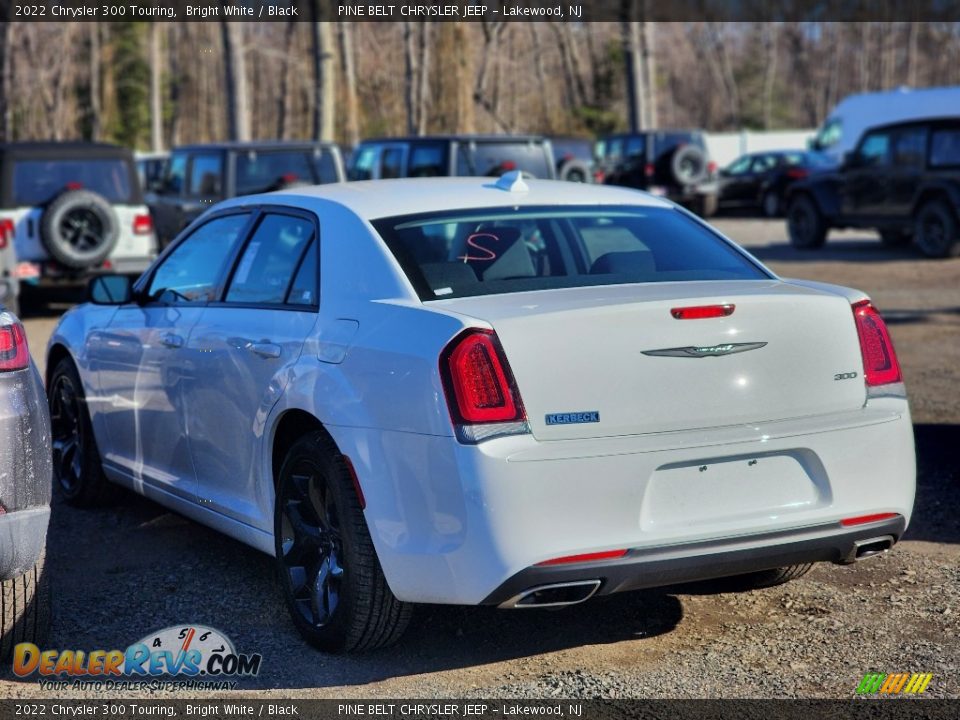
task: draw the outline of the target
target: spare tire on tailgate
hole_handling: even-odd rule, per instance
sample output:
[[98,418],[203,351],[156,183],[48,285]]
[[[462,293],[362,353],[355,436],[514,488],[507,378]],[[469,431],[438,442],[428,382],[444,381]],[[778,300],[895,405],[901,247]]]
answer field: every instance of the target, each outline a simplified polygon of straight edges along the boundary
[[116,245],[119,235],[119,221],[115,211],[108,201],[98,194],[87,190],[73,190],[61,194],[48,205],[40,220],[41,239],[50,256],[65,267],[73,269],[85,269],[99,265],[108,257]]
[[688,144],[677,147],[670,161],[670,172],[675,181],[680,185],[692,185],[702,182],[708,178],[708,162],[705,152],[695,145]]

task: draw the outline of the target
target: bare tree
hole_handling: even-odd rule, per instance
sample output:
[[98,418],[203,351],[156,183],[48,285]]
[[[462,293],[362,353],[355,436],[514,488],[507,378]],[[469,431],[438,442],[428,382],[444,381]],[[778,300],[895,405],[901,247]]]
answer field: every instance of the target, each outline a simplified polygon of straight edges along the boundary
[[764,128],[768,130],[772,128],[773,95],[776,81],[778,50],[778,42],[779,28],[777,22],[764,23],[764,39],[765,59],[762,102],[763,122]]
[[541,114],[541,122],[545,131],[549,133],[553,131],[553,121],[547,98],[547,81],[538,29],[539,23],[528,23],[533,54],[535,77],[539,90],[538,94]]
[[161,34],[162,27],[160,23],[149,23],[150,58],[149,62],[150,70],[150,101],[151,123],[151,148],[153,152],[161,152],[164,148],[162,126],[163,113],[162,98],[162,77]]
[[359,132],[357,98],[357,88],[354,56],[352,24],[348,22],[338,22],[341,62],[342,80],[344,87],[346,110],[346,134],[348,143],[355,146],[360,140]]
[[227,95],[226,111],[228,134],[231,140],[245,141],[250,139],[250,131],[248,107],[245,50],[243,44],[243,23],[221,21],[221,29],[223,48],[225,80]]
[[11,55],[10,23],[5,18],[0,24],[0,141],[6,142],[12,140],[11,76]]
[[335,80],[332,73],[333,41],[331,23],[321,21],[320,3],[315,0],[311,5],[313,18],[311,23],[314,90],[312,121],[312,137],[316,140],[334,140],[334,116]]
[[644,75],[641,64],[640,47],[640,32],[639,23],[633,19],[632,4],[629,0],[623,0],[621,7],[621,37],[622,49],[625,63],[626,97],[630,132],[636,132],[644,128],[644,120],[643,99],[645,94],[644,89]]
[[654,23],[647,21],[641,23],[643,44],[641,60],[645,71],[644,76],[645,91],[644,106],[646,114],[645,127],[655,129],[658,125],[658,111],[656,73],[656,57]]
[[429,98],[429,88],[428,77],[430,65],[430,40],[431,24],[428,20],[420,23],[419,42],[418,46],[419,54],[419,71],[417,81],[417,114],[416,134],[421,136],[426,134]]
[[501,117],[497,100],[495,96],[492,100],[488,93],[488,84],[491,61],[496,62],[499,57],[499,44],[501,36],[506,26],[505,22],[495,22],[483,21],[482,26],[484,37],[479,68],[476,78],[473,96],[475,102],[485,109],[500,131],[510,131],[511,129],[505,120]]
[[275,136],[279,139],[287,139],[289,135],[289,123],[291,96],[289,91],[290,63],[294,33],[297,24],[291,20],[286,23],[284,34],[284,40],[282,54],[280,61],[279,80],[276,99],[276,112],[277,116]]
[[414,58],[414,40],[413,23],[405,20],[402,25],[404,46],[404,94],[406,113],[406,122],[407,134],[412,135],[416,133],[418,125],[418,119],[416,115],[416,105],[415,100],[417,68]]

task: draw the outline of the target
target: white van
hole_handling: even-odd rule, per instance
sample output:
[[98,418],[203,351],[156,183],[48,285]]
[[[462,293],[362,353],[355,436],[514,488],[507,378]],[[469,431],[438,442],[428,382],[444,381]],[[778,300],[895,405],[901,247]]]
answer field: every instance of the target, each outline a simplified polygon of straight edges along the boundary
[[839,164],[845,153],[853,150],[864,131],[871,127],[902,121],[956,115],[960,106],[960,86],[914,89],[904,87],[889,91],[851,95],[842,100],[827,117],[810,144],[812,150],[820,151],[832,161]]

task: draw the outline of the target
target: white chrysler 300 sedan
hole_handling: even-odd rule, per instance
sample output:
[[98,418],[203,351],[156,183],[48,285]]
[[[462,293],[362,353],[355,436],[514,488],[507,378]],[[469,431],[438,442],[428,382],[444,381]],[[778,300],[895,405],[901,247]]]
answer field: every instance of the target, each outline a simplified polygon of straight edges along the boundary
[[817,561],[848,563],[889,549],[905,532],[915,496],[915,460],[910,415],[898,364],[885,323],[862,291],[779,277],[703,222],[666,201],[630,190],[523,179],[512,173],[497,179],[417,179],[347,184],[244,197],[218,205],[192,224],[134,285],[118,275],[93,280],[89,302],[64,315],[47,349],[55,473],[66,499],[83,506],[102,500],[111,483],[122,485],[274,556],[293,621],[309,641],[331,651],[370,648],[396,640],[409,620],[411,603],[489,604],[508,608],[559,607],[613,592],[737,574],[759,587],[796,578]]

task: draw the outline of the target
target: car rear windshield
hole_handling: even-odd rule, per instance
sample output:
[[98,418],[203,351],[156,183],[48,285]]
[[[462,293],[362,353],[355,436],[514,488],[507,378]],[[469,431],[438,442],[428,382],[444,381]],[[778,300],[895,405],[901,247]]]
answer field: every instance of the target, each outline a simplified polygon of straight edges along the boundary
[[571,206],[486,209],[386,218],[372,222],[424,301],[450,298],[549,289],[652,282],[767,279],[769,274],[697,220],[676,209],[627,206]]
[[498,176],[508,171],[519,170],[538,178],[548,178],[552,176],[551,169],[552,160],[548,159],[543,142],[538,141],[518,142],[474,142],[462,142],[459,148],[457,160],[457,174],[461,176]]
[[276,190],[293,183],[303,183],[310,184],[335,182],[337,180],[335,164],[331,152],[318,148],[314,150],[306,149],[275,151],[256,151],[252,150],[238,153],[236,161],[236,191],[238,195],[252,194]]
[[30,206],[47,203],[65,190],[82,189],[98,193],[111,203],[130,203],[135,201],[131,164],[121,159],[33,160],[18,160],[13,165],[13,190],[14,204],[18,206]]

